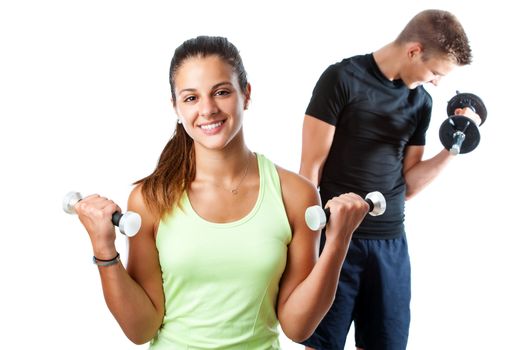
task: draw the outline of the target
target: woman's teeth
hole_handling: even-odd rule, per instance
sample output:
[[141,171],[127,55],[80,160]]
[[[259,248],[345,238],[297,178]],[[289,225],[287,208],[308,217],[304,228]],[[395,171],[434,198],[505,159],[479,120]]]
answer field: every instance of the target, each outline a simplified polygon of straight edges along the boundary
[[220,122],[214,123],[213,124],[201,125],[201,128],[205,130],[211,130],[217,128],[223,124],[223,123],[221,120]]

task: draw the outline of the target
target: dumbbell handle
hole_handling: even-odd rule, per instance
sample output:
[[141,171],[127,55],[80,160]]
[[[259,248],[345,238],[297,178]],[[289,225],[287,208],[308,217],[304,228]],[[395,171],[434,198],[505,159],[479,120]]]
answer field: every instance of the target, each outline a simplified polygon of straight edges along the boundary
[[[130,211],[123,213],[117,211],[112,214],[111,222],[112,220],[113,225],[118,227],[120,232],[126,236],[131,237],[137,234],[140,228],[141,224],[141,219],[140,215],[134,212]],[[66,213],[71,214],[76,214],[74,207],[77,202],[83,199],[83,198],[79,192],[70,192],[66,194],[63,200],[63,209]]]
[[451,154],[456,155],[460,154],[461,150],[461,147],[466,137],[465,133],[461,131],[456,131],[453,135],[453,143],[449,151]]
[[[310,229],[315,231],[324,228],[329,219],[330,215],[330,208],[323,208],[318,205],[308,207],[305,213],[305,218],[307,225]],[[365,197],[365,201],[369,204],[369,215],[373,216],[377,216],[381,215],[385,212],[386,208],[386,201],[383,195],[377,191],[368,193]]]

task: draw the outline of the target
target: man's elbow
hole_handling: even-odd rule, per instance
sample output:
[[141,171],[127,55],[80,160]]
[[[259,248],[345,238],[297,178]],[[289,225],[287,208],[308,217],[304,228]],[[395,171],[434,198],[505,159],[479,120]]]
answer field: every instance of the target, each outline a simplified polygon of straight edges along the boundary
[[405,200],[407,201],[413,198],[419,191],[416,191],[412,186],[408,186],[407,184],[405,194]]

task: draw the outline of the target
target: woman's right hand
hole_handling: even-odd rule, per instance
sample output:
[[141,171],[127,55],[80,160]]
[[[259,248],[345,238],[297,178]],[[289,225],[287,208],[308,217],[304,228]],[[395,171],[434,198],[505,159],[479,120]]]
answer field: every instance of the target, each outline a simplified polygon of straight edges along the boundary
[[369,211],[369,204],[360,196],[354,193],[345,193],[328,201],[326,205],[330,210],[330,217],[326,229],[326,245],[335,244],[340,247],[347,249],[354,231],[360,224]]
[[111,220],[114,211],[122,211],[117,204],[110,200],[97,194],[93,194],[84,198],[75,204],[75,210],[81,222],[87,230],[93,247],[94,255],[100,259],[112,259],[116,254],[115,240],[116,238],[115,228]]

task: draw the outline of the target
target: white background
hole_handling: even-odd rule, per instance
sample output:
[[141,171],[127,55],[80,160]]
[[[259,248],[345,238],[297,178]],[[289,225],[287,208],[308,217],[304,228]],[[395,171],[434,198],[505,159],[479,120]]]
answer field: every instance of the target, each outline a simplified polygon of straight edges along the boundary
[[[92,248],[79,221],[61,211],[62,195],[71,190],[104,193],[125,207],[132,182],[150,173],[176,124],[169,99],[168,70],[173,51],[183,40],[202,34],[227,36],[240,50],[253,87],[253,101],[246,115],[245,129],[248,145],[283,166],[296,172],[299,166],[302,120],[313,86],[326,66],[349,56],[374,51],[393,39],[414,14],[426,8],[444,8],[458,15],[470,37],[474,56],[473,65],[455,70],[438,88],[428,87],[434,101],[433,119],[427,137],[427,158],[441,149],[437,130],[446,116],[446,104],[456,90],[475,93],[483,98],[489,111],[487,122],[481,127],[482,143],[473,153],[459,156],[431,186],[407,204],[407,227],[413,270],[412,322],[409,349],[524,349],[525,303],[523,237],[523,145],[523,19],[515,1],[470,2],[445,0],[427,1],[352,1],[198,1],[35,1],[7,1],[0,3],[0,211],[1,218],[0,265],[0,349],[138,349],[124,335],[104,304],[97,270],[91,263]],[[283,349],[302,349],[282,336]],[[351,335],[346,348],[353,349]],[[123,237],[117,242],[125,248]]]

